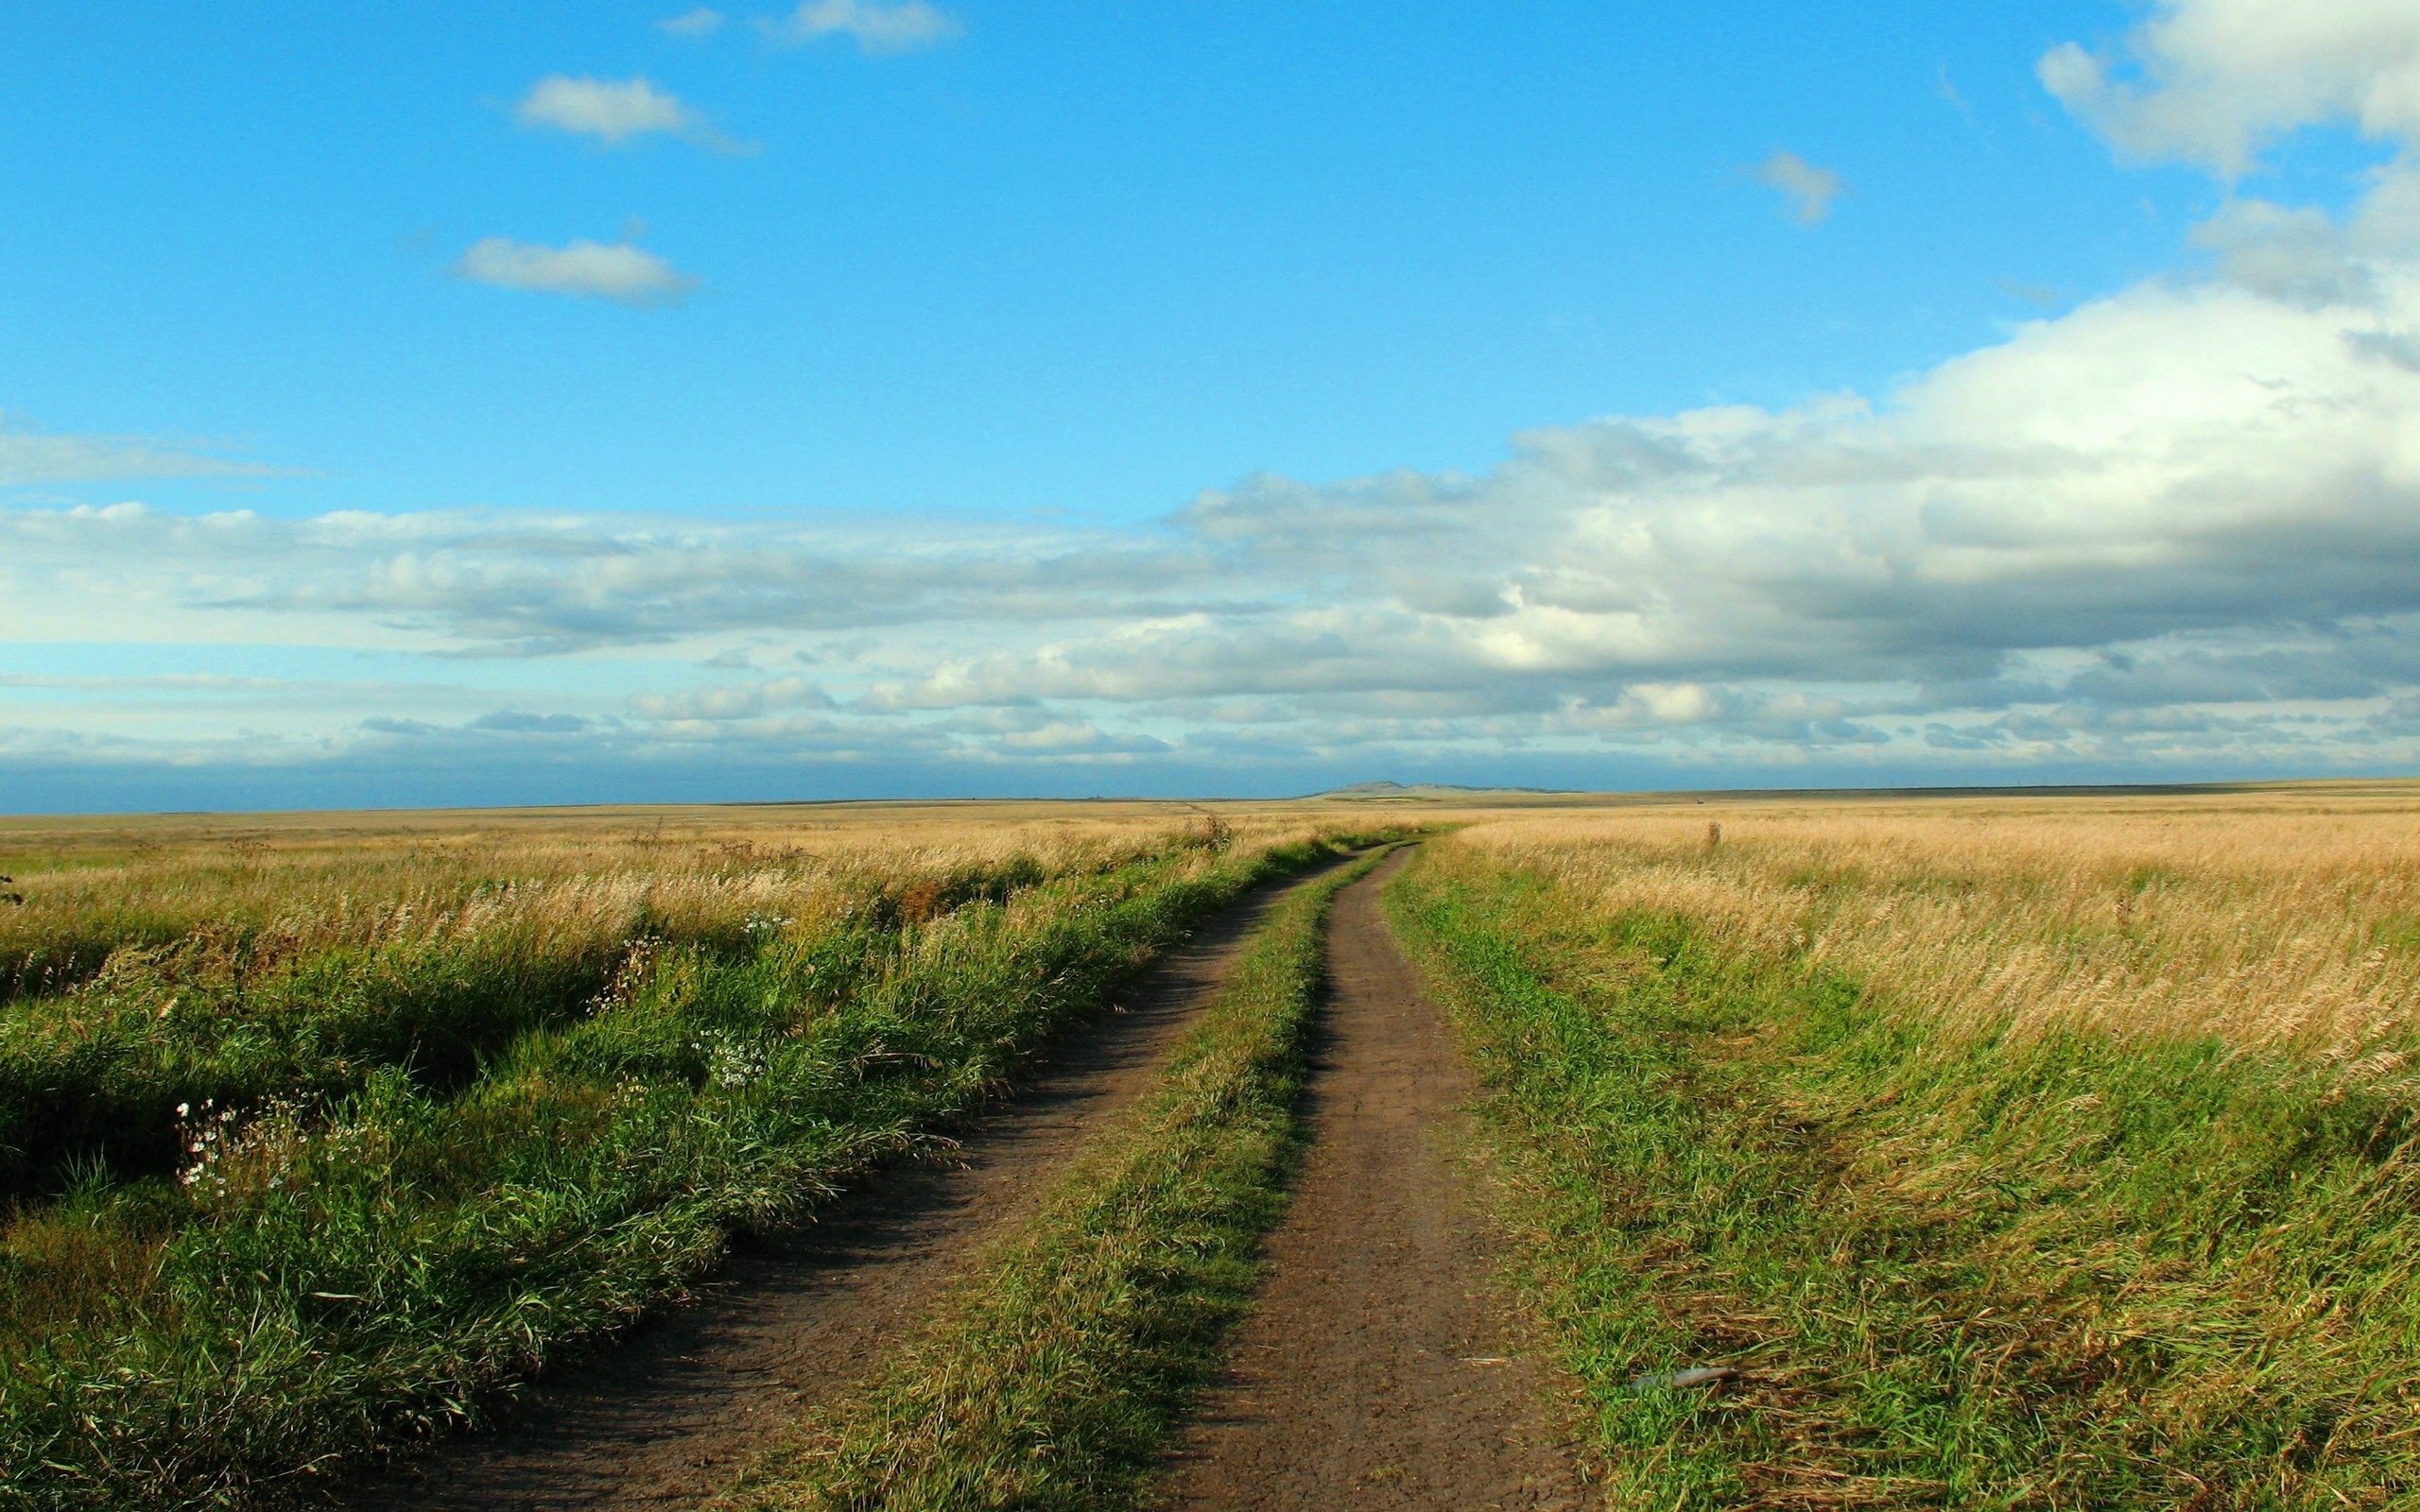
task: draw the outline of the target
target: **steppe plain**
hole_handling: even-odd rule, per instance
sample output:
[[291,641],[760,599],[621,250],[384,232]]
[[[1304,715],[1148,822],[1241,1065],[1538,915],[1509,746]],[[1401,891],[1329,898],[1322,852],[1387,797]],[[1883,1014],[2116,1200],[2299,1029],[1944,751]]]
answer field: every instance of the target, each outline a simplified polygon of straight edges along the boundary
[[2331,782],[2196,789],[1605,797],[1377,787],[1287,803],[965,803],[0,820],[0,1505],[1446,1506],[2393,1506],[2420,1497],[2420,1190],[2411,1173],[2420,971],[2420,783]]

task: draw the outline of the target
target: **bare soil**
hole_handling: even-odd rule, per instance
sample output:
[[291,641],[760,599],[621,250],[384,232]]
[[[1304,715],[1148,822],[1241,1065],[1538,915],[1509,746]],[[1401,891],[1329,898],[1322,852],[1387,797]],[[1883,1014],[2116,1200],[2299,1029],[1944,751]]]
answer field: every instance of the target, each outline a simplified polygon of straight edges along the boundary
[[971,1124],[952,1162],[897,1168],[829,1207],[813,1226],[739,1252],[684,1306],[603,1350],[568,1364],[533,1388],[495,1431],[452,1440],[398,1466],[343,1501],[350,1512],[538,1512],[688,1506],[726,1488],[776,1428],[866,1379],[885,1345],[906,1334],[967,1265],[1028,1215],[1057,1171],[1092,1133],[1150,1087],[1179,1033],[1222,985],[1246,936],[1285,889],[1273,885],[1210,922],[1145,977],[1119,1006],[1058,1039],[1015,1098]]
[[1378,910],[1377,893],[1403,855],[1338,896],[1327,950],[1330,989],[1315,1041],[1306,1109],[1313,1135],[1288,1215],[1268,1245],[1270,1278],[1253,1313],[1236,1332],[1228,1374],[1204,1403],[1173,1465],[1167,1503],[1187,1512],[1351,1512],[1386,1508],[1546,1510],[1582,1506],[1582,1489],[1547,1408],[1547,1367],[1533,1357],[1496,1280],[1500,1242],[1464,1148],[1472,1080],[1456,1054],[1453,1032],[1397,948]]

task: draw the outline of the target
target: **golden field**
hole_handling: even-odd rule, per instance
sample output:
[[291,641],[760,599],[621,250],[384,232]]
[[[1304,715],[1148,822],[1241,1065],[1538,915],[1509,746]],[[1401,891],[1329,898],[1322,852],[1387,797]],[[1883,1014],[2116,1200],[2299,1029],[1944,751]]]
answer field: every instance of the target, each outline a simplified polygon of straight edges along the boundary
[[[0,872],[22,902],[0,910],[0,971],[63,939],[164,938],[194,929],[260,931],[302,946],[392,937],[397,932],[450,937],[523,917],[571,931],[607,927],[642,903],[677,918],[812,907],[821,893],[872,884],[902,888],[1027,856],[1047,874],[1147,850],[1165,834],[1211,822],[1212,808],[1175,803],[840,804],[259,815],[0,818]],[[1217,818],[1250,845],[1308,833],[1321,816],[1292,808],[1219,805]]]
[[2351,1056],[2420,1012],[2420,782],[2340,782],[2180,792],[1646,796],[1447,794],[1381,800],[1238,802],[949,802],[0,819],[0,869],[24,903],[0,907],[0,977],[65,942],[170,938],[195,930],[257,932],[291,949],[387,937],[463,938],[508,925],[572,936],[620,934],[636,908],[681,924],[738,916],[802,917],[875,885],[904,894],[1024,855],[1048,875],[1149,851],[1167,834],[1215,822],[1253,846],[1294,840],[1342,822],[1406,822],[1458,830],[1448,842],[1595,895],[1605,907],[1664,909],[1709,921],[1740,941],[1794,952],[1878,982],[1950,1022],[1981,1028],[2059,1022],[2124,1033],[2197,1034]]
[[[827,1194],[923,1148],[1197,922],[1252,888],[1408,830],[1431,837],[1389,905],[1488,1083],[1528,1286],[1587,1401],[1607,1482],[1664,1505],[2172,1505],[2194,1479],[2226,1488],[2209,1506],[2389,1505],[2419,1493],[2419,1294],[2420,1233],[2405,1149],[2420,1101],[2404,1071],[2420,1006],[2420,782],[2326,782],[2184,791],[1616,797],[1434,791],[1270,803],[925,803],[0,820],[0,1507],[272,1505],[294,1477],[349,1474],[372,1449],[453,1429],[539,1369],[683,1292],[737,1235],[800,1222]],[[1720,1397],[1648,1398],[1634,1377],[1705,1362],[1737,1366],[1747,1384]]]
[[[2420,1506],[2420,1081],[2407,1067],[2420,1038],[2420,787],[2349,782],[2196,792],[1767,796],[1491,818],[1431,847],[1391,892],[1396,928],[1426,968],[1487,1087],[1482,1119],[1501,1171],[1518,1278],[1574,1387],[1575,1414],[1608,1503],[1682,1509],[1895,1507],[2318,1509]],[[1706,1366],[1731,1373],[1719,1390],[1662,1389],[1668,1372]]]
[[2209,793],[1689,800],[1487,819],[1451,841],[1593,897],[1606,910],[1666,910],[1703,921],[1733,941],[1797,954],[1889,988],[1899,1002],[1976,1030],[2061,1022],[2123,1034],[2219,1035],[2239,1044],[2291,1045],[2340,1057],[2412,1028],[2420,1010],[2420,782],[2274,784]]

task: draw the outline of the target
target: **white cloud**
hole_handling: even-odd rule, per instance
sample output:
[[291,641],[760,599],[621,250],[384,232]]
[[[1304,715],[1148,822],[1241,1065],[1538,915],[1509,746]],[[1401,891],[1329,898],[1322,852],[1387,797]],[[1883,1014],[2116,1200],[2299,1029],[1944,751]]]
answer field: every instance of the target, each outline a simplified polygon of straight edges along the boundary
[[[47,636],[400,646],[457,666],[463,653],[646,661],[645,694],[600,689],[590,709],[685,742],[1047,757],[1270,763],[1305,751],[1654,751],[1692,762],[2083,760],[2135,767],[2215,760],[2326,765],[2402,758],[2420,699],[2420,266],[2375,260],[2359,300],[2320,301],[2225,281],[2151,284],[2035,323],[1874,404],[1846,395],[1787,410],[1711,409],[1528,432],[1510,464],[1478,478],[1400,472],[1322,486],[1264,476],[1209,495],[1150,531],[838,519],[778,524],[489,513],[183,520],[139,508],[0,514],[9,603],[40,606]],[[817,651],[818,675],[716,684],[697,668],[738,635],[774,658]]]
[[1937,64],[1936,93],[1945,102],[1955,109],[1970,127],[1977,124],[1975,113],[1961,91],[1957,88],[1948,69],[1947,63],[1945,59]]
[[[1875,402],[1841,395],[1790,409],[1720,408],[1545,429],[1519,436],[1513,461],[1478,478],[1403,472],[1328,485],[1251,478],[1148,530],[843,518],[760,523],[502,513],[181,518],[140,507],[0,512],[0,636],[374,647],[455,669],[467,654],[603,668],[585,706],[547,705],[563,740],[638,738],[562,721],[625,717],[686,749],[919,752],[918,759],[1212,761],[1236,770],[1321,752],[1662,752],[1674,761],[2074,761],[2148,770],[2214,760],[2315,767],[2405,759],[2420,739],[2420,260],[2380,244],[2359,255],[2362,279],[2158,281],[2029,325]],[[818,674],[718,683],[699,668],[737,638]]]
[[1789,214],[1803,225],[1819,224],[1829,215],[1833,201],[1845,191],[1845,183],[1836,171],[1812,164],[1795,153],[1778,149],[1752,171],[1755,180],[1783,194],[1789,202]]
[[722,13],[710,8],[700,7],[675,16],[664,19],[655,24],[658,29],[671,35],[686,38],[697,38],[712,35],[720,29],[726,20]]
[[2292,5],[2272,0],[2160,0],[2154,14],[2127,39],[2137,75],[2124,77],[2111,60],[2068,42],[2043,56],[2036,71],[2045,87],[2126,155],[2141,161],[2177,160],[2203,164],[2231,178],[2244,174],[2268,144],[2301,127],[2346,119],[2372,137],[2410,140],[2420,131],[2420,9],[2406,0],[2313,0]]
[[821,687],[800,677],[791,676],[752,684],[713,685],[672,694],[643,694],[632,696],[630,707],[643,718],[660,721],[719,721],[753,717],[773,710],[795,708],[829,708],[833,703]]
[[577,239],[562,249],[525,243],[500,236],[484,238],[468,248],[451,271],[458,278],[506,287],[602,299],[639,308],[677,303],[699,286],[699,280],[675,268],[669,262],[627,242],[610,245]]
[[[375,649],[424,668],[428,709],[399,699],[379,716],[406,723],[278,726],[281,752],[370,737],[452,753],[479,739],[717,753],[732,761],[1177,764],[1223,774],[1305,761],[1602,758],[1892,770],[2064,763],[2146,775],[2261,766],[2308,771],[2420,763],[2420,166],[2377,172],[2349,214],[2238,199],[2197,232],[2216,272],[2157,279],[2035,321],[1882,395],[1610,419],[1522,434],[1510,462],[1481,476],[1398,472],[1326,484],[1253,476],[1145,529],[827,517],[786,522],[462,512],[184,519],[143,507],[0,510],[0,639]],[[0,729],[0,750],[72,750],[147,738],[140,712],[85,700]],[[267,724],[258,692],[241,715],[178,715],[202,749]],[[2196,119],[2159,93],[2204,88],[2180,72],[2126,89],[2142,120]],[[2342,100],[2391,95],[2402,56],[2382,46]],[[816,677],[734,674],[733,644]],[[537,668],[473,701],[464,668]],[[2150,30],[2236,8],[2213,1],[2164,9]],[[2212,163],[2257,130],[2204,129]]]
[[963,30],[959,21],[924,0],[908,0],[887,5],[877,0],[805,0],[786,17],[765,24],[769,35],[794,45],[843,33],[856,39],[861,50],[870,54],[897,54],[932,47],[958,37]]
[[290,470],[223,455],[192,443],[140,437],[53,434],[16,429],[0,429],[0,487],[154,479],[258,479],[292,474]]
[[633,136],[651,132],[681,133],[692,127],[692,114],[673,96],[641,77],[620,82],[556,75],[538,80],[515,109],[516,117],[526,126],[551,128],[572,133],[595,135],[609,145],[618,145]]
[[2309,207],[2290,209],[2259,199],[2236,200],[2191,232],[2192,242],[2221,253],[2222,274],[2228,281],[2277,300],[2326,303],[2361,299],[2369,284],[2368,268],[2349,257],[2345,232],[2323,211]]
[[558,129],[571,134],[594,136],[608,146],[618,146],[637,136],[659,133],[672,135],[717,151],[744,152],[752,149],[723,135],[695,111],[642,76],[620,81],[554,75],[539,79],[515,108],[515,117],[524,127]]

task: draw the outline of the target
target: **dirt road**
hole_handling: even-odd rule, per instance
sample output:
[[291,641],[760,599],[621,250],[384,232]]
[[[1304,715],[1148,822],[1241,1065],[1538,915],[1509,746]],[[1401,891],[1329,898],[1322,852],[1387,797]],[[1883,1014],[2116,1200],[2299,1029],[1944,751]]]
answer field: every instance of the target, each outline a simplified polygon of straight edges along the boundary
[[1455,1154],[1471,1081],[1453,1050],[1453,1037],[1378,915],[1377,891],[1403,855],[1338,896],[1328,947],[1331,996],[1323,1011],[1307,1106],[1313,1139],[1288,1219],[1270,1242],[1270,1280],[1253,1314],[1237,1332],[1227,1379],[1205,1404],[1182,1449],[1168,1501],[1187,1512],[1355,1512],[1364,1509],[1541,1509],[1580,1507],[1582,1492],[1538,1406],[1540,1366],[1526,1358],[1492,1284],[1495,1246],[1467,1170]]
[[353,1512],[541,1512],[684,1507],[726,1487],[770,1430],[866,1377],[885,1343],[901,1335],[990,1241],[1021,1221],[1083,1140],[1149,1087],[1179,1031],[1221,986],[1244,936],[1284,889],[1274,885],[1213,921],[1127,994],[1128,1012],[1110,1013],[1062,1037],[1026,1091],[966,1132],[959,1162],[946,1167],[899,1169],[827,1210],[821,1222],[780,1244],[734,1257],[698,1300],[597,1357],[567,1366],[534,1390],[500,1431],[448,1442],[347,1499]]

